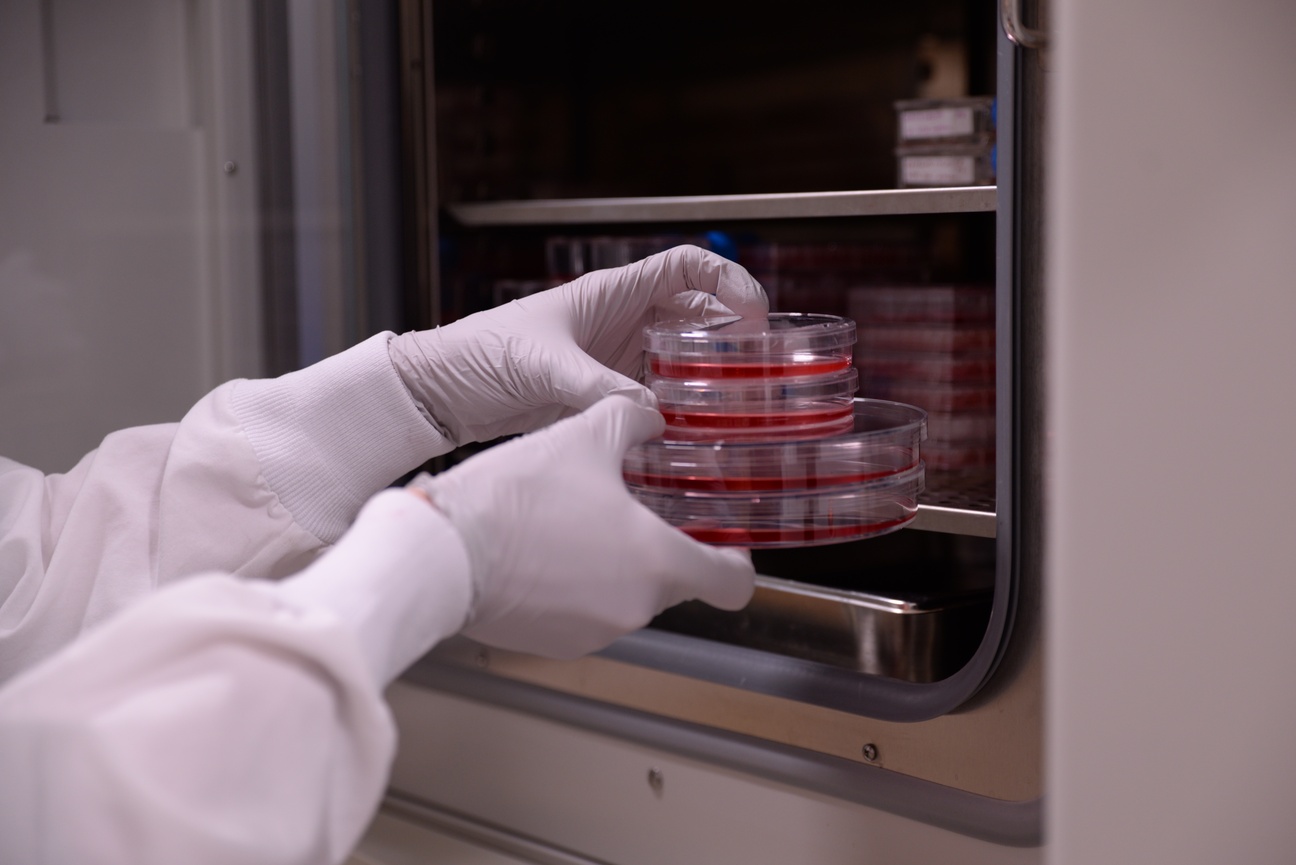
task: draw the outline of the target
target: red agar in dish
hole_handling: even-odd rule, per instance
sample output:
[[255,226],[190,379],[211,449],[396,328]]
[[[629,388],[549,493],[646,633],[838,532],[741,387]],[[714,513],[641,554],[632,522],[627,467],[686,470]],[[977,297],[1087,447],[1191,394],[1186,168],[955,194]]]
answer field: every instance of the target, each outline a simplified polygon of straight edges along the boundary
[[622,474],[627,483],[659,489],[672,489],[717,492],[757,492],[814,489],[857,484],[905,472],[918,466],[916,462],[907,466],[865,473],[769,477],[717,477],[655,474],[627,471]]
[[915,514],[909,514],[901,518],[875,523],[865,523],[850,525],[818,526],[811,524],[796,528],[750,528],[680,527],[684,532],[700,542],[717,545],[760,546],[758,545],[826,542],[832,540],[852,538],[881,532],[904,525],[914,518]]
[[827,375],[847,369],[851,366],[851,357],[821,357],[808,361],[777,364],[749,363],[693,363],[655,357],[650,357],[650,368],[653,373],[667,378],[712,380],[742,378],[777,378]]
[[672,408],[663,408],[662,412],[668,427],[687,429],[776,429],[784,427],[799,427],[829,423],[846,419],[853,419],[853,405],[848,404],[825,409],[796,412],[764,413],[717,412],[700,412],[682,411]]

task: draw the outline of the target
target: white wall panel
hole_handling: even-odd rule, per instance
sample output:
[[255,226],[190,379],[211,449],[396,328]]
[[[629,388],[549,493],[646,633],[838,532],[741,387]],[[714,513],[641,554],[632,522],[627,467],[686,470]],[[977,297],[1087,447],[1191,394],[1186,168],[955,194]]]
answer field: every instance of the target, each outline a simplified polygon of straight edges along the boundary
[[[255,186],[250,79],[235,69],[250,40],[245,3],[172,3],[150,0],[105,4],[47,3],[29,1],[0,4],[0,453],[49,471],[64,471],[107,433],[123,426],[177,420],[203,392],[228,376],[258,371]],[[131,52],[109,44],[116,30],[90,20],[97,15],[115,20],[135,37]],[[136,93],[137,79],[151,81],[170,76],[155,92]],[[63,120],[53,108],[61,91],[71,114]],[[46,59],[51,46],[64,51],[47,70]],[[231,159],[239,165],[232,175],[222,168]]]
[[1053,19],[1055,85],[1050,228],[1050,462],[1048,604],[1047,830],[1053,863],[1286,862],[1296,860],[1296,626],[1296,565],[1291,538],[1296,515],[1296,337],[1296,4],[1281,0],[1056,0]]

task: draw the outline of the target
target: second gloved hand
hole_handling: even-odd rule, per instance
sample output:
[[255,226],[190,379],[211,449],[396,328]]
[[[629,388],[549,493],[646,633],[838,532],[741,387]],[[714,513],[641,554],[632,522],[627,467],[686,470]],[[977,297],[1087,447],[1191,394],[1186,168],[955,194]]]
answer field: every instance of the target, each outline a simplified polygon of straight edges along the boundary
[[475,594],[465,635],[493,646],[563,659],[585,655],[644,625],[659,612],[682,601],[696,598],[725,609],[740,609],[750,600],[754,587],[754,571],[747,551],[707,547],[668,525],[632,498],[621,477],[622,463],[627,449],[662,432],[661,414],[614,395],[581,414],[539,432],[502,444],[436,477],[421,476],[414,485],[425,491],[461,534],[470,562]]
[[621,394],[645,406],[657,406],[651,392],[642,386],[642,327],[659,320],[730,314],[761,317],[769,311],[764,289],[740,266],[697,246],[683,245],[627,266],[590,273],[571,282],[432,330],[401,334],[388,344],[392,361],[417,403],[447,438],[458,445],[536,429],[591,406],[607,395]]

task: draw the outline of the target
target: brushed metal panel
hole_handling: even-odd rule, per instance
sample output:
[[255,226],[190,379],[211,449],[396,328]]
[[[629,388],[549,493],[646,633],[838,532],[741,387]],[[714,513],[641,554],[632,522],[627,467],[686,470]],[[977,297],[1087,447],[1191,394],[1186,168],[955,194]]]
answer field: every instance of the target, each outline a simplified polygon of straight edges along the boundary
[[755,596],[743,611],[723,611],[697,601],[677,605],[656,618],[652,627],[837,666],[867,674],[886,676],[910,682],[930,683],[950,676],[966,663],[980,644],[989,614],[992,592],[987,589],[939,594],[875,594],[816,586],[767,576],[758,576]]
[[[951,713],[922,722],[890,722],[737,688],[595,656],[564,662],[482,647],[465,639],[445,642],[422,664],[444,664],[470,669],[624,707],[882,767],[917,778],[993,798],[1022,802],[1042,795],[1040,651],[1036,641],[1010,676],[1003,670],[993,683],[993,699],[977,700]],[[862,746],[872,743],[879,749],[876,760],[865,760]]]
[[544,225],[608,223],[632,223],[861,216],[995,211],[997,204],[996,187],[971,187],[758,194],[532,200],[450,204],[446,207],[455,219],[467,226]]
[[[919,789],[945,790],[880,769],[859,765],[850,775],[857,794],[876,781],[892,791],[888,796],[874,790],[871,803],[739,770],[697,748],[686,754],[669,745],[571,723],[469,697],[398,683],[388,692],[403,743],[393,771],[391,803],[431,803],[438,812],[466,819],[597,860],[630,865],[661,862],[756,863],[812,862],[829,865],[875,861],[893,863],[1036,863],[1044,853],[1038,846],[1006,846],[896,813],[893,809]],[[784,767],[796,760],[786,748],[778,759]],[[647,776],[655,768],[660,782],[655,788]],[[1038,801],[1007,808],[1038,809]]]

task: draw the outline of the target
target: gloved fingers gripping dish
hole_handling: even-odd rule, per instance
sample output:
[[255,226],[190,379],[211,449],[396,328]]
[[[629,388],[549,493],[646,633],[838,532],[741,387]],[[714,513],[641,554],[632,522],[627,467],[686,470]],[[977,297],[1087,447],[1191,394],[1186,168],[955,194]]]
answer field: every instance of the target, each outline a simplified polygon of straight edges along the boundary
[[746,318],[760,318],[769,312],[768,299],[758,282],[742,267],[716,254],[692,245],[684,245],[661,253],[646,260],[660,259],[673,275],[666,283],[673,289],[672,294],[680,294],[678,286],[682,284],[686,289],[716,296],[716,300],[734,314]]
[[[768,300],[760,284],[741,266],[693,245],[680,245],[627,266],[590,273],[553,291],[575,312],[573,335],[582,348],[598,361],[636,380],[642,379],[643,327],[659,321],[730,315],[757,319],[768,314]],[[539,303],[548,293],[533,296]]]
[[476,594],[466,635],[497,647],[568,659],[602,648],[617,637],[644,625],[665,607],[696,597],[731,608],[741,607],[752,596],[754,572],[745,552],[713,549],[696,542],[654,516],[628,493],[620,474],[626,450],[663,432],[662,416],[621,397],[609,397],[578,416],[487,451],[421,484],[459,532],[468,552]]
[[658,319],[675,318],[690,320],[737,315],[713,295],[695,291],[686,291],[669,297],[654,306]]
[[417,403],[446,437],[458,445],[534,430],[588,407],[606,395],[619,393],[645,406],[655,407],[655,397],[640,383],[600,364],[573,344],[556,315],[530,315],[514,303],[502,308],[479,313],[448,326],[429,331],[404,333],[390,341],[389,352],[393,363]]
[[399,335],[388,345],[392,361],[416,402],[444,435],[457,444],[533,430],[591,405],[606,395],[621,394],[645,406],[656,407],[654,396],[638,383],[643,377],[643,326],[660,320],[707,315],[764,315],[769,307],[762,288],[742,267],[695,246],[680,246],[628,266],[591,273],[565,285],[466,318],[440,329]]

